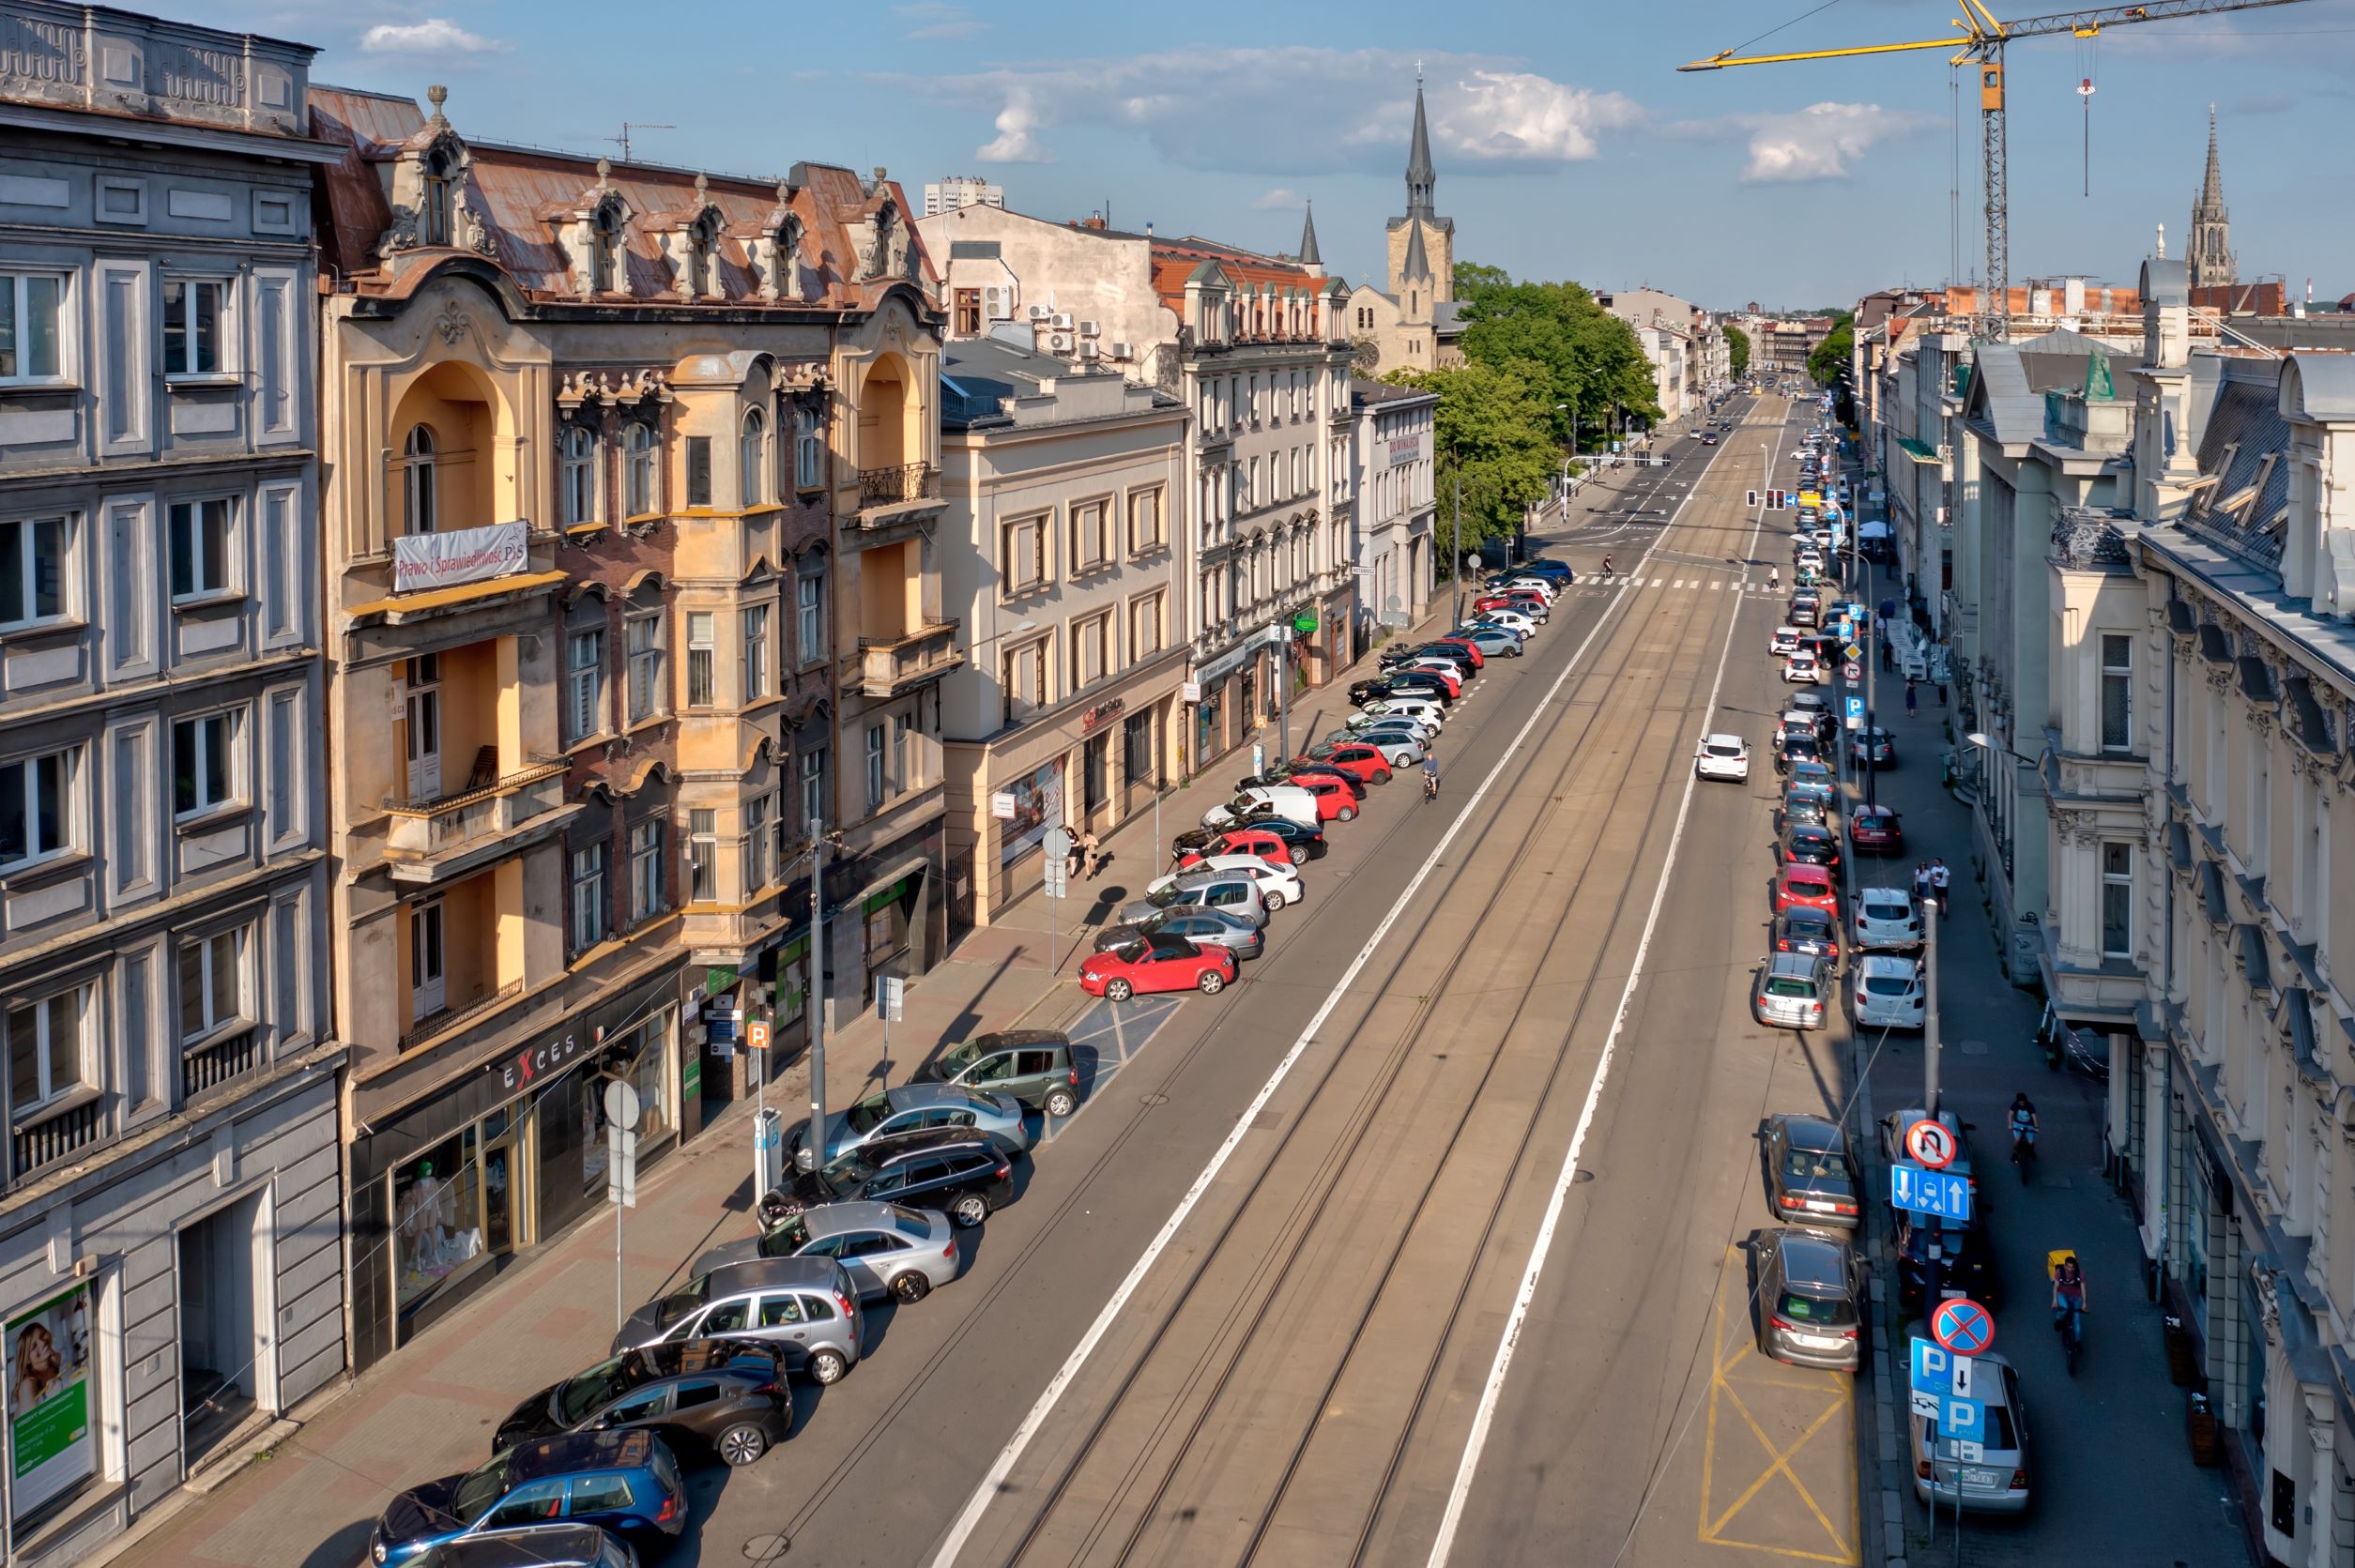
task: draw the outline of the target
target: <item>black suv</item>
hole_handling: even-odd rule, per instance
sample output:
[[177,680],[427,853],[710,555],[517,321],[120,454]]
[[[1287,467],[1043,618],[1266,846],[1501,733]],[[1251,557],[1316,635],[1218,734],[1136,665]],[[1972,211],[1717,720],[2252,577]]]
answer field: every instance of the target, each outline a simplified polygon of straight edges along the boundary
[[872,1139],[816,1170],[795,1172],[783,1186],[763,1195],[757,1205],[757,1219],[765,1231],[805,1210],[828,1203],[871,1200],[945,1211],[959,1226],[978,1225],[991,1210],[1013,1197],[1013,1166],[1021,1150],[999,1135],[969,1128],[928,1129]]
[[657,1344],[624,1352],[528,1397],[497,1426],[493,1454],[536,1439],[585,1429],[650,1427],[674,1448],[706,1448],[729,1466],[746,1465],[789,1435],[794,1410],[783,1390],[784,1369],[775,1351],[756,1342],[735,1339],[698,1339]]
[[1950,1222],[1898,1211],[1895,1229],[1899,1266],[1899,1304],[1901,1313],[1911,1317],[1925,1315],[1931,1243],[1934,1241],[1941,1256],[1937,1261],[1939,1299],[1957,1290],[1992,1312],[1997,1309],[2000,1294],[1984,1231],[1977,1226],[1958,1226]]

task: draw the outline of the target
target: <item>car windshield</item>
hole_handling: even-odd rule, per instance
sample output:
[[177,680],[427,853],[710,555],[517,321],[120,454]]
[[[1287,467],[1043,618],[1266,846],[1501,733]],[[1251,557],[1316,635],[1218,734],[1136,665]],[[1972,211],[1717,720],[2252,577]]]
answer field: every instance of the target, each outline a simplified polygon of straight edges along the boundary
[[556,1403],[559,1417],[566,1424],[577,1423],[633,1385],[633,1355],[625,1355],[602,1363],[575,1376],[559,1387]]
[[805,1217],[796,1214],[780,1225],[763,1235],[758,1245],[759,1254],[765,1257],[777,1257],[793,1256],[809,1243],[810,1238]]
[[1787,1291],[1782,1297],[1780,1314],[1788,1321],[1802,1326],[1847,1327],[1857,1322],[1854,1303],[1844,1299],[1829,1301]]
[[1864,982],[1864,989],[1872,995],[1889,997],[1901,997],[1909,993],[1913,987],[1910,980],[1897,976],[1876,975],[1867,977]]
[[457,1521],[470,1525],[505,1493],[508,1467],[513,1452],[510,1449],[461,1481],[453,1496],[451,1509]]
[[854,1104],[845,1114],[846,1124],[850,1131],[863,1134],[871,1132],[891,1111],[888,1096],[879,1094]]
[[1185,901],[1185,891],[1177,883],[1172,882],[1148,893],[1146,901],[1158,909],[1166,909]]
[[877,1167],[854,1152],[843,1155],[827,1164],[818,1174],[828,1187],[839,1194],[854,1193],[877,1174]]

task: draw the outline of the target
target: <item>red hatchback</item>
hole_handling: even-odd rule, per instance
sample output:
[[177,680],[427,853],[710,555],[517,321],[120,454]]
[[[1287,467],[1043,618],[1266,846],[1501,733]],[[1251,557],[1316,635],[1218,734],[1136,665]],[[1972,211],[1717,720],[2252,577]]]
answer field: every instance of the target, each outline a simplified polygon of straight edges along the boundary
[[1777,914],[1796,906],[1820,908],[1837,919],[1839,914],[1836,885],[1831,873],[1822,866],[1791,862],[1783,866],[1774,882],[1774,910]]
[[1904,843],[1898,814],[1886,805],[1858,806],[1851,814],[1849,830],[1852,844],[1858,853],[1895,854],[1903,852]]
[[1120,1001],[1138,994],[1198,989],[1205,994],[1216,994],[1234,980],[1237,961],[1231,950],[1222,946],[1201,947],[1182,936],[1155,934],[1124,947],[1091,954],[1081,967],[1080,984],[1087,994]]
[[1292,763],[1295,773],[1305,769],[1328,768],[1346,772],[1362,782],[1380,784],[1388,783],[1393,770],[1383,754],[1373,746],[1350,743],[1337,743],[1318,746]]
[[1357,787],[1352,780],[1320,774],[1295,772],[1288,783],[1309,791],[1316,799],[1319,824],[1333,820],[1351,821],[1357,815]]
[[1178,862],[1178,869],[1183,870],[1193,866],[1213,856],[1255,855],[1275,864],[1299,864],[1307,858],[1306,849],[1295,853],[1283,838],[1264,829],[1239,828],[1221,834],[1200,848],[1185,852]]
[[1485,666],[1485,656],[1470,639],[1462,636],[1450,635],[1433,639],[1434,642],[1460,648],[1469,655],[1473,669],[1476,672]]

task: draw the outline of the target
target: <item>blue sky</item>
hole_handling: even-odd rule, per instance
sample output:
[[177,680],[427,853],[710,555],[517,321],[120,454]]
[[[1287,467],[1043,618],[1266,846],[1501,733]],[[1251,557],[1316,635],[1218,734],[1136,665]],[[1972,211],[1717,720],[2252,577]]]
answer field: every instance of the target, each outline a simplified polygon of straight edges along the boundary
[[[320,81],[421,95],[429,81],[449,83],[451,117],[464,133],[596,152],[625,118],[677,126],[636,134],[638,155],[684,166],[773,175],[799,159],[886,168],[910,187],[953,172],[989,176],[1019,211],[1070,219],[1109,205],[1114,222],[1289,251],[1312,196],[1326,266],[1354,280],[1380,268],[1382,219],[1399,209],[1415,62],[1428,73],[1442,211],[1457,220],[1460,257],[1606,288],[1648,283],[1717,307],[1843,304],[1872,286],[1950,277],[1949,183],[1954,135],[1944,53],[1678,75],[1674,66],[1776,30],[1760,51],[1947,36],[1953,12],[1930,0],[1705,0],[1645,5],[1480,0],[1431,3],[1105,5],[1095,0],[881,0],[853,8],[740,4],[400,0],[361,9],[294,0],[191,0],[167,15],[315,43]],[[2355,206],[2324,196],[2355,119],[2355,0],[2308,3],[2112,31],[2090,46],[2061,38],[2011,50],[2011,276],[2078,272],[2130,285],[2162,222],[2177,254],[2203,164],[2209,103],[2219,106],[2225,187],[2243,278],[2273,274],[2330,300],[2355,288]],[[1976,101],[1964,78],[1962,275],[1980,253]],[[2091,197],[2083,196],[2081,79],[2093,77]]]

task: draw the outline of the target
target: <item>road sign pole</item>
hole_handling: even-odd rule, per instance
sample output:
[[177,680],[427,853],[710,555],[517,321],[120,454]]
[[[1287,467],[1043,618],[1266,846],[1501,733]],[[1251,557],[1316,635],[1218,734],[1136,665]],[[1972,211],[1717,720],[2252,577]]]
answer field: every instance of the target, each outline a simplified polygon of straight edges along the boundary
[[1937,1118],[1939,1098],[1940,1040],[1938,997],[1938,930],[1940,916],[1932,913],[1924,918],[1925,946],[1924,969],[1925,999],[1924,1028],[1924,1104],[1926,1115],[1932,1119]]
[[826,866],[826,844],[822,816],[811,822],[812,848],[812,921],[809,937],[810,1003],[808,1008],[810,1048],[810,1106],[806,1148],[820,1164],[827,1145],[825,1135],[825,1092],[824,1018],[827,995],[826,973],[827,931],[825,921],[823,881]]

